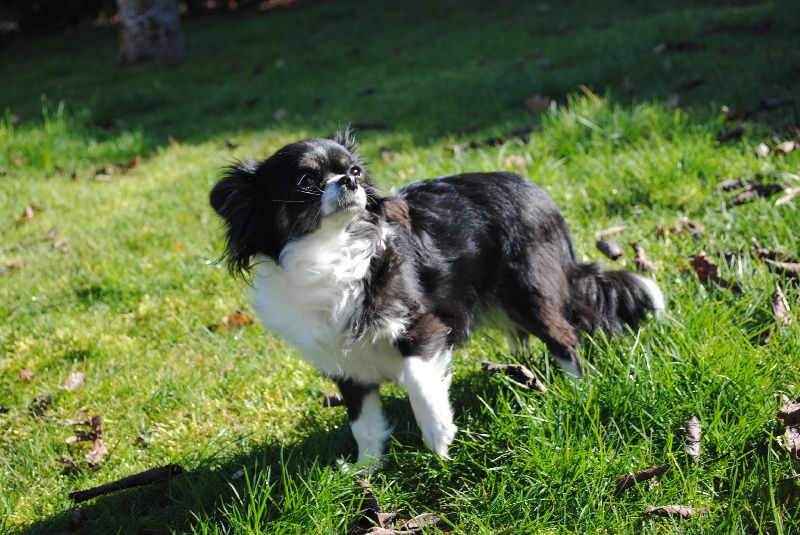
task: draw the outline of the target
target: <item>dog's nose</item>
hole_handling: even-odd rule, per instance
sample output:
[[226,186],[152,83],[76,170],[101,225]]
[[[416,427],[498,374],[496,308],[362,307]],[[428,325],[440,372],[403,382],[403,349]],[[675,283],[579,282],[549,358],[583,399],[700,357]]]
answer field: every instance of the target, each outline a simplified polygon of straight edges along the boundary
[[338,180],[337,184],[346,188],[352,191],[356,190],[358,188],[358,184],[356,180],[352,177],[347,174]]

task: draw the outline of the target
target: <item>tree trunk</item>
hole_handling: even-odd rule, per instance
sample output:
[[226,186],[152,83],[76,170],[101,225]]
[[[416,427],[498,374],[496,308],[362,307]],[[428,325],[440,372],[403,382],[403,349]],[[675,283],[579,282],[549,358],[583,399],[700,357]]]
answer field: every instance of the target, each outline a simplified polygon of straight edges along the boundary
[[178,63],[184,59],[185,45],[176,0],[116,0],[120,18],[120,41],[119,58],[122,63],[129,65],[158,59],[171,63]]

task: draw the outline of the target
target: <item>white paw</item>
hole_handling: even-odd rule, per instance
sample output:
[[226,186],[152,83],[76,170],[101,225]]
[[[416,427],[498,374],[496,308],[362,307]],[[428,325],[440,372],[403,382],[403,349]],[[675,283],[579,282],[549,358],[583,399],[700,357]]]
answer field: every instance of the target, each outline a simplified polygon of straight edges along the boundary
[[358,476],[369,475],[373,473],[383,465],[383,457],[379,456],[361,455],[355,464],[348,463],[341,459],[336,461],[340,469],[344,474],[352,476]]
[[449,446],[453,441],[458,428],[451,422],[432,422],[422,427],[422,431],[425,442],[436,454],[445,459],[452,460],[447,454]]

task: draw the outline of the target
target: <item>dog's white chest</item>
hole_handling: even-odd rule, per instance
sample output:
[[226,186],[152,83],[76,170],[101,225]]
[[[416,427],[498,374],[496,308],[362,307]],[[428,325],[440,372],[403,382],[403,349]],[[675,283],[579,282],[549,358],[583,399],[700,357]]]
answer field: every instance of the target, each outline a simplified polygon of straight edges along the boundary
[[365,279],[373,256],[381,245],[373,240],[355,237],[338,225],[329,225],[300,240],[288,244],[282,253],[280,265],[265,257],[257,258],[258,271],[254,281],[255,291],[254,306],[264,326],[299,349],[305,357],[322,372],[330,376],[348,377],[368,383],[378,383],[387,379],[402,381],[402,356],[393,346],[393,338],[397,332],[371,333],[355,341],[349,340],[348,329],[352,318],[361,312],[365,288]]

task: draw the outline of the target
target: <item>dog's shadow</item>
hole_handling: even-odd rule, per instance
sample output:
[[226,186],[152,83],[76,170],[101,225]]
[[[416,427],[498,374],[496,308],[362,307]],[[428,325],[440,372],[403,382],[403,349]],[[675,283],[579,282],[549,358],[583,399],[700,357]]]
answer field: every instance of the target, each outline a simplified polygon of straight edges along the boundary
[[[278,483],[272,488],[270,501],[275,504],[285,498],[281,494],[286,477],[298,477],[315,467],[317,474],[326,470],[340,470],[340,461],[355,462],[357,446],[346,421],[345,408],[322,409],[330,412],[320,414],[318,419],[305,419],[297,424],[304,437],[301,441],[287,445],[265,438],[263,442],[242,453],[223,458],[214,455],[170,481],[104,495],[65,511],[37,521],[19,531],[27,535],[66,533],[160,533],[191,532],[197,528],[198,518],[213,518],[214,522],[224,526],[228,521],[225,512],[243,499],[249,491],[246,486],[265,484],[257,479],[260,473],[270,472],[270,483]],[[413,485],[407,476],[416,469],[433,478],[448,464],[425,447],[406,394],[402,389],[390,387],[383,391],[382,402],[387,418],[395,428],[381,475],[391,479],[396,476]],[[476,367],[474,372],[459,374],[452,384],[451,395],[457,421],[468,417],[473,428],[487,424],[481,420],[489,418],[482,405],[496,398],[507,387],[500,381],[491,379]],[[357,508],[362,491],[354,484],[359,474],[349,474],[342,480],[352,483],[353,507]],[[420,506],[435,505],[438,497],[432,492]],[[327,425],[320,425],[320,420],[325,420]],[[422,486],[426,479],[420,475]]]

